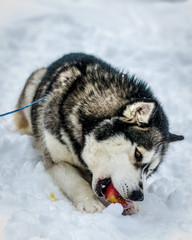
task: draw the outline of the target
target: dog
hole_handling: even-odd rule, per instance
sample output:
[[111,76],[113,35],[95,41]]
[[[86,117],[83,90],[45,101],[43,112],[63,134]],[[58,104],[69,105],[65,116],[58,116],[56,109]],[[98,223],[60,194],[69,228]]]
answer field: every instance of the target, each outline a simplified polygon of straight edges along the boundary
[[18,101],[17,107],[20,108],[46,96],[44,100],[15,114],[15,121],[17,128],[21,133],[34,136],[34,145],[41,153],[47,170],[52,177],[54,182],[71,201],[78,210],[90,213],[101,212],[105,207],[100,198],[104,198],[107,187],[112,183],[122,198],[132,202],[134,207],[129,210],[128,215],[138,211],[137,202],[144,200],[143,185],[143,180],[156,172],[164,157],[170,143],[175,141],[182,140],[183,136],[169,133],[169,126],[167,117],[161,105],[147,84],[133,75],[123,73],[95,56],[79,53],[71,53],[64,56],[46,68],[42,68],[34,72],[28,79]]

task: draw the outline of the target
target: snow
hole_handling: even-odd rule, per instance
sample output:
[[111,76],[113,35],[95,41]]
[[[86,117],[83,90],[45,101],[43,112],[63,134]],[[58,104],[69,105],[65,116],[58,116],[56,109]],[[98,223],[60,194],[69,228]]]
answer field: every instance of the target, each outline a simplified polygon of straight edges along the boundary
[[[32,139],[28,136],[22,136],[14,131],[12,116],[8,116],[0,119],[0,240],[95,240],[99,239],[112,240],[157,240],[188,240],[192,239],[192,186],[191,181],[192,163],[191,159],[192,141],[192,116],[191,112],[192,92],[192,1],[128,0],[99,0],[95,1],[81,0],[27,0],[9,0],[0,4],[0,114],[13,109],[22,88],[28,76],[37,68],[48,65],[59,57],[66,53],[78,51],[95,54],[117,67],[136,74],[147,81],[161,101],[169,117],[171,131],[185,136],[185,141],[172,144],[169,150],[164,163],[158,172],[145,183],[145,200],[140,205],[140,211],[137,215],[127,216],[121,216],[122,208],[118,205],[112,205],[105,209],[103,213],[89,214],[77,212],[72,205],[53,183],[50,177],[46,172],[38,152],[33,148]],[[53,201],[50,196],[52,192],[59,201]]]

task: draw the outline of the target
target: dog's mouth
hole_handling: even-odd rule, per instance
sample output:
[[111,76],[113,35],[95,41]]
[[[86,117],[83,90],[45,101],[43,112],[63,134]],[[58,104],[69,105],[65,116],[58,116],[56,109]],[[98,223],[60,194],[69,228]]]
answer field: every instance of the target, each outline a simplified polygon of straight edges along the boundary
[[95,191],[96,189],[96,194],[100,197],[101,197],[105,196],[107,189],[111,182],[111,178],[104,178],[106,179],[99,180],[97,183],[96,187]]
[[122,214],[125,215],[129,215],[135,212],[134,207],[134,202],[131,200],[127,200],[123,198],[115,188],[110,178],[106,178],[102,180],[100,180],[98,181],[96,187],[96,192],[99,197],[105,197],[106,201],[107,199],[108,204],[115,203],[119,203],[123,206],[123,210],[124,209]]

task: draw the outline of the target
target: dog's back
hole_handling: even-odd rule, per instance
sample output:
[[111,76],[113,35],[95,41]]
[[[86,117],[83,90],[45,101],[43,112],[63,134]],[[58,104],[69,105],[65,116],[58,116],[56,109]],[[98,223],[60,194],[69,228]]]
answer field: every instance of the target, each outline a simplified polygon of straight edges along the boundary
[[[57,100],[57,105],[60,97],[67,98],[63,102],[63,108],[65,115],[69,116],[72,111],[73,113],[73,118],[80,118],[75,114],[79,114],[78,110],[83,102],[83,109],[81,109],[81,121],[86,121],[87,131],[89,131],[102,119],[115,115],[128,100],[135,97],[140,98],[144,97],[151,98],[153,93],[146,87],[144,83],[138,81],[136,86],[134,77],[129,77],[129,81],[127,81],[127,75],[121,74],[115,69],[101,60],[96,58],[93,56],[80,53],[73,53],[64,56],[52,64],[47,69],[43,68],[36,71],[31,75],[27,81],[18,101],[17,108],[20,108],[42,98],[47,94],[51,94],[52,96],[56,96],[54,102]],[[36,123],[42,122],[39,119],[42,103],[40,103],[30,108],[28,108],[15,114],[15,122],[18,130],[22,133],[32,135],[40,135],[39,128],[42,127]],[[142,94],[138,89],[143,87]],[[71,126],[71,121],[67,123]],[[53,112],[56,108],[52,108]]]

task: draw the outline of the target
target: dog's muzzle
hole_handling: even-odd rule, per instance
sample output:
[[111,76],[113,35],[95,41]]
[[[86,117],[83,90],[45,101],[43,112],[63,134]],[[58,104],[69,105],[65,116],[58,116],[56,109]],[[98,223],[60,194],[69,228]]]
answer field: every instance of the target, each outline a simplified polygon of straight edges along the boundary
[[[97,182],[95,191],[98,196],[101,197],[105,196],[106,192],[107,189],[111,182],[111,178],[104,178],[106,179],[101,179]],[[134,201],[143,201],[144,199],[144,195],[142,190],[138,189],[134,190],[133,190],[127,199]]]

